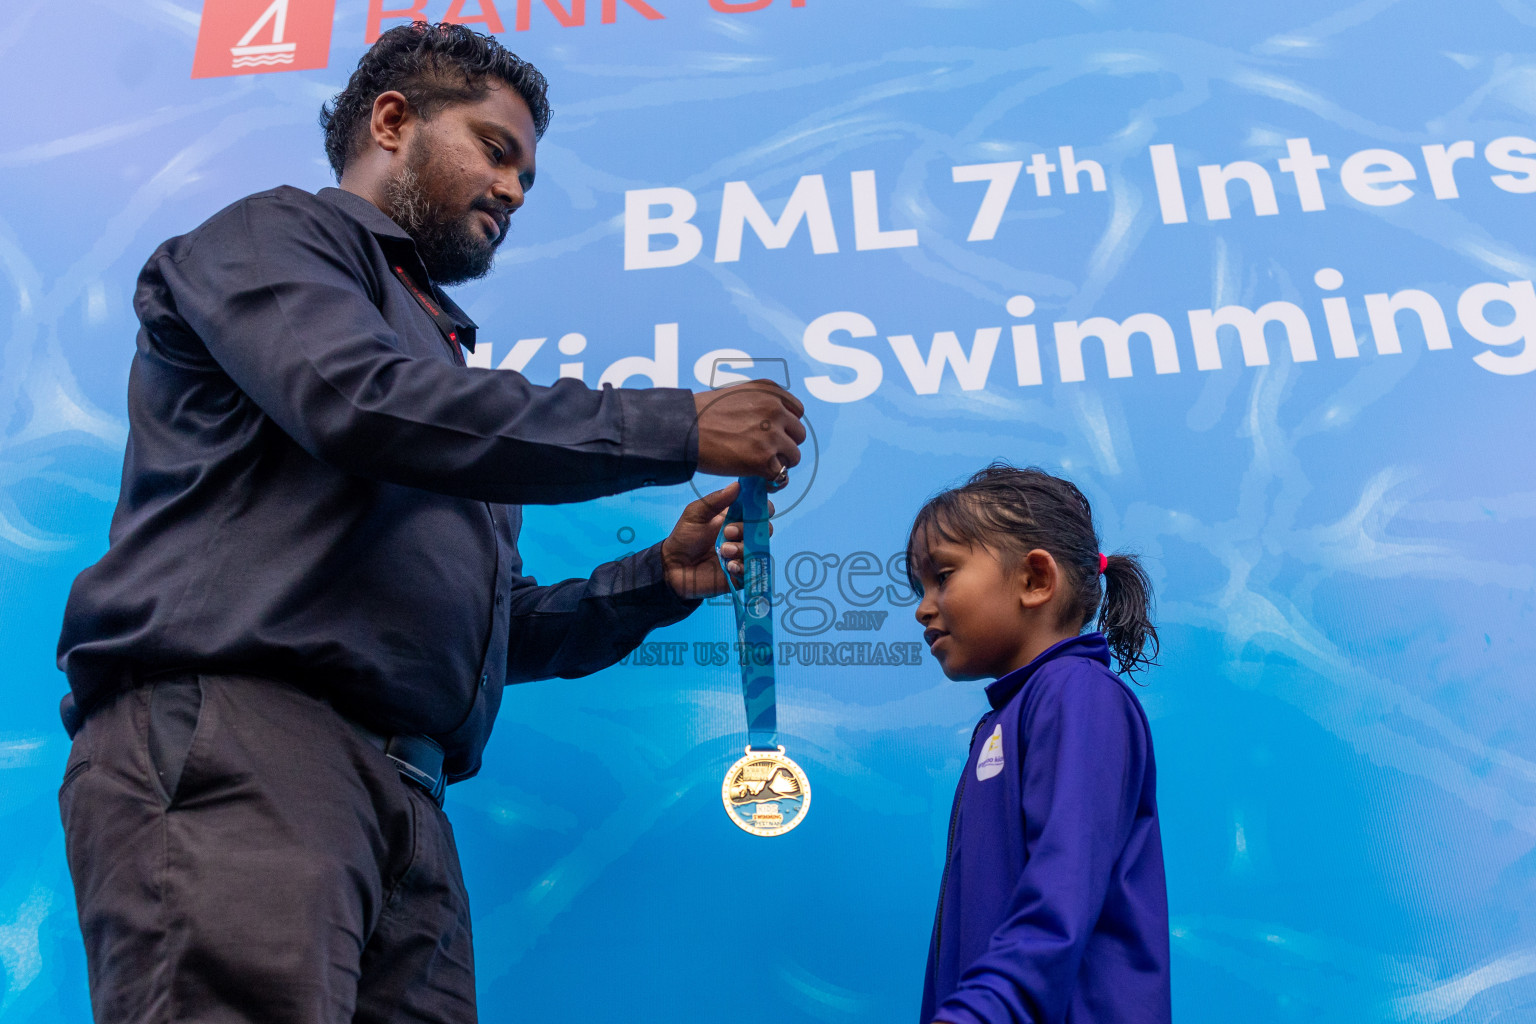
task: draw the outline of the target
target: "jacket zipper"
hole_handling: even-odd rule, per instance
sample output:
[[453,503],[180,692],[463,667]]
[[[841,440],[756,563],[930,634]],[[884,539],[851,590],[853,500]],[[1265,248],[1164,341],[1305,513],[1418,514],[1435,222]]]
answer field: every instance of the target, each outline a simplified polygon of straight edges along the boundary
[[949,827],[944,870],[942,875],[938,906],[936,911],[933,942],[936,959],[939,954],[942,934],[942,922],[947,884],[951,866],[956,830],[966,784],[970,769],[970,755],[975,743],[975,739],[994,712],[990,711],[983,715],[974,728],[967,749],[967,757],[952,811]]

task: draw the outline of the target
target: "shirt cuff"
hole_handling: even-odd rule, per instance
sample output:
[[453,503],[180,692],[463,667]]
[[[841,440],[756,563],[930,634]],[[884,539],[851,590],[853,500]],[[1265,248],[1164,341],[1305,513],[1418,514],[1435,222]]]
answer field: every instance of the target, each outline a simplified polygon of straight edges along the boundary
[[687,599],[680,597],[667,581],[661,551],[662,543],[658,542],[645,550],[630,556],[629,578],[635,582],[631,592],[631,598],[654,609],[657,617],[653,629],[683,620],[703,603],[701,599]]
[[614,389],[621,416],[621,476],[628,478],[640,477],[642,486],[677,484],[689,480],[697,469],[698,451],[697,415],[692,391],[676,388]]

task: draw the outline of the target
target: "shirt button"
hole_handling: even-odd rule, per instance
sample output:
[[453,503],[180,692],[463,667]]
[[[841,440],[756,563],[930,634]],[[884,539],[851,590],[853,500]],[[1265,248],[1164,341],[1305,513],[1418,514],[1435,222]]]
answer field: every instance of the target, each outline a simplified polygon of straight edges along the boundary
[[480,677],[479,685],[482,690],[486,688],[488,684],[488,672]]
[[642,486],[655,486],[657,482],[653,479],[646,479],[642,481]]

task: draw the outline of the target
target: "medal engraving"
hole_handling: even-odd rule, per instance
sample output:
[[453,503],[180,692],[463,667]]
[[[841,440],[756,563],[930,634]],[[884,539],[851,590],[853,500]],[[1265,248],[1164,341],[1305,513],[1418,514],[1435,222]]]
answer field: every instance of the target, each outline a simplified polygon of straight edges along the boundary
[[811,791],[805,772],[784,753],[781,745],[777,751],[754,750],[749,746],[744,756],[733,764],[727,772],[722,787],[722,799],[728,815],[737,826],[754,835],[768,837],[781,835],[793,829],[803,820],[811,802]]

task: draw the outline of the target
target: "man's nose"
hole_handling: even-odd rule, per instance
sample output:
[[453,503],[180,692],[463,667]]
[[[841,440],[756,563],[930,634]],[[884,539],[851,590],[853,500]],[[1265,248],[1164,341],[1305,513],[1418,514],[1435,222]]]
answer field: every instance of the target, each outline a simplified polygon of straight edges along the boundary
[[500,202],[506,205],[510,210],[515,211],[523,205],[525,196],[520,182],[516,174],[509,177],[499,178],[493,188],[493,196]]

